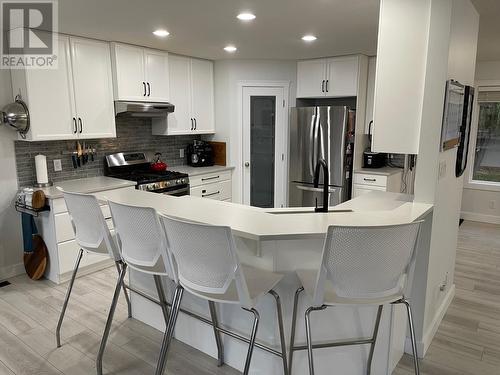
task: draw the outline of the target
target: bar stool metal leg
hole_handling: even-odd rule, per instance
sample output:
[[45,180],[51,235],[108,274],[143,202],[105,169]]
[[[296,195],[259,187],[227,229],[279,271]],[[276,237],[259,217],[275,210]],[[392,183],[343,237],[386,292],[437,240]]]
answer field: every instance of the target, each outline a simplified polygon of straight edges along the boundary
[[282,312],[282,308],[281,304],[280,297],[274,290],[268,292],[274,297],[276,304],[278,324],[279,330],[281,349],[281,353],[283,364],[284,375],[289,375],[289,371],[288,366],[286,350],[286,344],[284,334],[283,316]]
[[[125,282],[123,280],[122,285],[122,290],[127,304],[128,318],[132,318],[132,310],[131,305],[130,298],[125,286]],[[123,263],[123,262],[120,261],[116,261],[115,263],[118,273],[119,274],[120,274]]]
[[409,325],[410,331],[411,341],[413,353],[414,365],[415,374],[418,375],[420,374],[419,368],[418,357],[415,334],[413,318],[411,307],[409,301],[405,298],[404,298],[397,302],[402,303],[406,306]]
[[367,369],[367,375],[371,375],[371,369],[373,358],[374,351],[378,334],[380,323],[383,307],[381,304],[378,308],[373,335],[372,337],[372,341],[368,358]]
[[170,317],[167,324],[163,339],[155,375],[163,375],[166,363],[166,360],[170,344],[174,333],[175,325],[177,319],[181,304],[183,294],[184,290],[182,286],[178,285],[175,290],[172,305]]
[[65,314],[74,283],[82,256],[83,256],[83,249],[80,249],[76,260],[74,269],[68,287],[58,322],[56,330],[56,336],[57,348],[61,347],[60,332],[62,324]]
[[123,264],[116,286],[112,302],[106,323],[104,331],[96,361],[97,375],[102,375],[102,364],[103,356],[105,348],[112,324],[114,314],[118,301],[120,292],[126,272],[127,264]]
[[310,375],[314,375],[313,352],[313,347],[311,334],[310,319],[310,313],[313,311],[325,310],[328,307],[324,305],[323,306],[317,307],[310,307],[306,310],[305,315],[306,337],[307,341],[308,355],[309,365],[309,369]]
[[154,275],[154,280],[158,295],[160,304],[164,318],[166,326],[168,325],[169,317],[170,314],[169,311],[168,305],[162,281],[161,276],[157,275]]
[[293,359],[295,334],[296,326],[297,314],[298,302],[299,296],[302,291],[304,291],[304,287],[301,286],[301,287],[297,289],[295,293],[294,300],[292,318],[290,345],[288,363],[289,363],[288,367],[290,375],[292,374],[292,365]]
[[249,309],[245,308],[242,308],[246,311],[253,313],[254,317],[253,327],[252,329],[247,355],[244,368],[243,375],[248,375],[250,367],[251,360],[255,343],[258,326],[260,317],[258,311],[253,308]]
[[218,365],[219,367],[223,365],[224,363],[224,353],[223,344],[220,332],[218,329],[218,323],[217,312],[215,304],[213,301],[208,301],[210,313],[212,321],[217,348],[218,352]]

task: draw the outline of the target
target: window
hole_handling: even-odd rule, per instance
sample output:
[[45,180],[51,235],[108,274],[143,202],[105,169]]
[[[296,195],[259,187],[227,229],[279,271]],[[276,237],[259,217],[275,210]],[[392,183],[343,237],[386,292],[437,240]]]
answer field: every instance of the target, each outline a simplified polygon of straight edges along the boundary
[[472,173],[472,179],[475,182],[484,182],[496,184],[500,184],[500,87],[488,87],[486,92],[486,88],[479,88],[477,103],[477,108],[478,112],[477,119],[477,132],[475,146],[474,161]]

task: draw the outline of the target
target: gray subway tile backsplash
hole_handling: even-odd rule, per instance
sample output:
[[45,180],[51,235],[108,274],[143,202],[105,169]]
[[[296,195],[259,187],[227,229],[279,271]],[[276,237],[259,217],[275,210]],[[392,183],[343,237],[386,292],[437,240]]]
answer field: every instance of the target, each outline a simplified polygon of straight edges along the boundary
[[[108,154],[124,151],[136,151],[161,152],[163,161],[172,167],[186,164],[186,158],[179,158],[179,149],[184,148],[195,139],[200,139],[200,136],[185,135],[181,136],[156,136],[152,135],[150,119],[134,119],[116,118],[116,125],[117,138],[86,140],[79,141],[92,146],[97,152],[94,161],[75,169],[72,164],[71,155],[63,155],[60,151],[72,151],[76,149],[76,141],[49,141],[37,142],[15,141],[15,148],[17,175],[19,187],[32,186],[36,181],[34,157],[39,154],[47,156],[47,163],[49,179],[54,182],[71,179],[100,176],[104,174],[104,157]],[[62,161],[62,171],[55,173],[53,162],[56,158]]]

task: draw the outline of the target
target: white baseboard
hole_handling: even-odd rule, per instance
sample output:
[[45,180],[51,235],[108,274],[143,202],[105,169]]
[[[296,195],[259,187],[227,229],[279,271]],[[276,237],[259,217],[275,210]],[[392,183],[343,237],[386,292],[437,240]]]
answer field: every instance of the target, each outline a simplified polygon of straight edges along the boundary
[[0,281],[20,275],[26,272],[25,271],[24,263],[18,263],[16,264],[10,265],[8,266],[0,267]]
[[[440,324],[450,305],[455,295],[455,285],[453,284],[448,291],[443,301],[429,327],[424,333],[423,337],[421,341],[417,341],[417,348],[418,354],[420,358],[424,358],[427,351],[438,329]],[[407,337],[405,341],[405,352],[412,355],[412,347],[410,337]]]
[[481,214],[476,213],[472,212],[462,211],[460,215],[462,219],[472,221],[488,223],[495,224],[500,224],[500,216]]

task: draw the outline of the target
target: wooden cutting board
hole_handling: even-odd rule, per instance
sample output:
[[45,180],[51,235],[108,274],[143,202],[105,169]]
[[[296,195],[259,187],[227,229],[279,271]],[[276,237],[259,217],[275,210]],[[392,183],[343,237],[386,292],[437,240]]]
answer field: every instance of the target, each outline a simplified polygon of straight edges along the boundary
[[212,142],[207,142],[212,146],[213,152],[214,165],[226,166],[226,144],[225,142],[221,142],[211,141]]
[[36,280],[40,279],[44,274],[48,261],[48,253],[47,248],[41,236],[37,234],[33,236],[33,252],[24,252],[24,263],[26,272],[31,279]]

